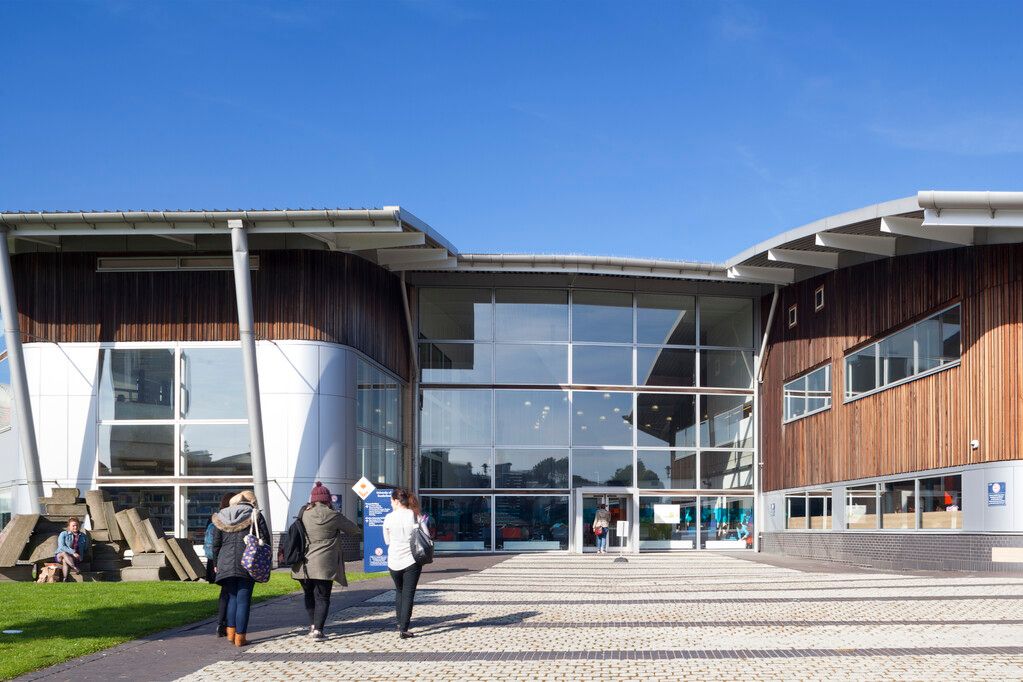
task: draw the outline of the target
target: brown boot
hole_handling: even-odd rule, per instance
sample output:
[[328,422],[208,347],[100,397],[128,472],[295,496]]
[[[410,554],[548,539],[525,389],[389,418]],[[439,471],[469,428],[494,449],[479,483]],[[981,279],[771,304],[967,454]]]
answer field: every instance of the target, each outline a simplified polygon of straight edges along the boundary
[[236,628],[228,626],[226,629],[226,638],[229,643],[234,643],[236,636]]
[[234,643],[236,647],[242,647],[247,645],[246,635],[242,633],[236,633],[234,637]]

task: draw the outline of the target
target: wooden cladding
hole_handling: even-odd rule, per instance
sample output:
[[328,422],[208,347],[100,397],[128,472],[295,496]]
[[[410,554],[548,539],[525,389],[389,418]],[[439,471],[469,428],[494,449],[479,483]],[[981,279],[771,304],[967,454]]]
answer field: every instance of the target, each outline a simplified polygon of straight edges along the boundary
[[[25,341],[86,342],[195,341],[235,340],[239,339],[233,273],[229,271],[123,272],[96,272],[97,253],[31,253],[14,256],[13,263],[21,326]],[[409,352],[399,280],[395,275],[357,256],[337,252],[292,250],[288,251],[259,251],[260,269],[252,272],[256,338],[322,341],[352,346],[406,379],[409,375]]]
[[[763,489],[773,490],[958,465],[1023,458],[1023,244],[971,247],[892,258],[835,271],[781,290],[778,310],[797,304],[802,314],[791,329],[784,316],[777,315],[772,329],[761,396]],[[962,364],[844,404],[844,356],[851,350],[957,300],[962,304]],[[786,424],[782,424],[782,383],[826,362],[832,366],[832,409]],[[827,306],[814,313],[814,292],[823,285],[827,293]],[[970,449],[972,438],[981,442],[977,450]],[[764,298],[764,320],[771,299]]]

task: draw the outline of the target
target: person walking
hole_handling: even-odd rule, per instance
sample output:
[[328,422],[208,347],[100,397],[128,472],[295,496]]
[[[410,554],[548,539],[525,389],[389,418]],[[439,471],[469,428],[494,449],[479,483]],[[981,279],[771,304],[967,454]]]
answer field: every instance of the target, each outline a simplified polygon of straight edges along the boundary
[[387,566],[395,586],[397,628],[401,639],[414,637],[409,628],[416,589],[423,568],[413,558],[410,545],[411,534],[421,522],[419,502],[413,493],[403,488],[397,488],[392,491],[391,499],[393,510],[385,516],[383,524],[384,541],[388,548]]
[[256,506],[256,498],[253,491],[247,489],[231,498],[229,506],[215,514],[211,520],[215,527],[213,535],[213,551],[215,556],[216,582],[226,587],[228,594],[226,621],[226,638],[240,648],[247,644],[247,632],[252,593],[255,583],[251,575],[242,567],[241,562],[245,549],[245,536],[251,533],[254,524],[260,537],[269,542],[271,536],[266,523]]
[[355,523],[331,507],[332,496],[330,490],[317,481],[310,494],[309,503],[303,507],[298,516],[304,527],[307,540],[306,550],[301,561],[292,565],[292,578],[300,582],[304,593],[304,601],[310,624],[310,637],[317,640],[326,639],[323,632],[330,605],[332,584],[335,580],[347,588],[342,551],[342,534],[359,535],[359,528]]
[[79,567],[88,550],[89,542],[87,534],[80,530],[80,521],[75,517],[71,517],[67,523],[66,529],[59,534],[55,556],[55,562],[61,565],[63,581],[71,580],[73,575],[79,575]]
[[[214,524],[212,520],[207,526],[204,536],[204,552],[206,559],[206,581],[210,584],[216,584],[216,567],[215,554],[213,548]],[[220,589],[218,601],[218,618],[217,637],[225,637],[227,625],[226,618],[228,599],[228,592],[225,584],[220,584]],[[229,492],[223,495],[220,502],[219,511],[229,507],[231,498],[236,494]]]
[[596,539],[597,554],[606,554],[606,550],[608,539],[611,518],[610,513],[607,509],[606,504],[601,503],[598,506],[592,525],[592,529]]

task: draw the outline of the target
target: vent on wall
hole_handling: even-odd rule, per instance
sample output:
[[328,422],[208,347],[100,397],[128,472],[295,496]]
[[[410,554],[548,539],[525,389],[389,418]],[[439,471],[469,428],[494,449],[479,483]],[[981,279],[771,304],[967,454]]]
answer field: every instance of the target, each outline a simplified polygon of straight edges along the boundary
[[[101,257],[97,259],[97,272],[180,271],[233,270],[232,258],[228,256],[156,256],[154,257]],[[259,256],[250,256],[250,270],[259,270]]]

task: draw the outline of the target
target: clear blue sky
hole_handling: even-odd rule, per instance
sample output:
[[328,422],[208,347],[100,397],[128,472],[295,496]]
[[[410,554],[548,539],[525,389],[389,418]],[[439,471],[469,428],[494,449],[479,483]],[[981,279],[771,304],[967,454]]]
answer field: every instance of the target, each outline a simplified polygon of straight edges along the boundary
[[355,207],[400,204],[431,224],[463,251],[567,253],[720,260],[778,232],[830,214],[928,189],[1023,189],[1022,4],[1003,2],[808,2],[804,3],[376,1],[364,3],[0,2],[0,93],[0,210],[167,208]]

